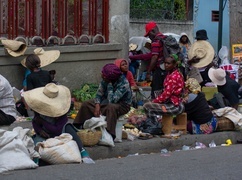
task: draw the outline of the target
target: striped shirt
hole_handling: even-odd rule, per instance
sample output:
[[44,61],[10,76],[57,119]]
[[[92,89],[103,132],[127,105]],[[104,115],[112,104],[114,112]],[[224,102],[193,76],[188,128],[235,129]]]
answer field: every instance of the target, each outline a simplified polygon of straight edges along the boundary
[[154,55],[158,55],[157,67],[159,67],[160,63],[160,62],[164,60],[163,57],[163,46],[160,41],[159,39],[163,39],[165,37],[162,33],[158,33],[160,34],[157,34],[153,41],[151,45],[151,50],[152,56]]

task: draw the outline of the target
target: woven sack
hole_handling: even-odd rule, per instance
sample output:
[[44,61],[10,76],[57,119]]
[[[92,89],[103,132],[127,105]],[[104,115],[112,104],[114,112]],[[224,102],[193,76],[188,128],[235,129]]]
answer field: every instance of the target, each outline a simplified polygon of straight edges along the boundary
[[81,130],[77,132],[77,134],[80,138],[84,146],[92,146],[96,145],[99,141],[102,135],[102,132],[99,130],[95,131],[88,129],[84,129],[86,130]]
[[216,117],[218,121],[217,123],[217,127],[216,131],[231,131],[235,130],[235,126],[233,122],[229,119],[225,117],[221,116],[222,117]]

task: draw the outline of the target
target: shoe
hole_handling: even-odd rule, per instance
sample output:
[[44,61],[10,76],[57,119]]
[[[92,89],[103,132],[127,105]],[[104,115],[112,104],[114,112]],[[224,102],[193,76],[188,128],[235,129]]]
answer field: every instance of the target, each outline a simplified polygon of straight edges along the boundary
[[153,135],[152,135],[148,133],[141,133],[139,137],[138,138],[138,139],[147,140],[153,138]]
[[237,141],[238,144],[242,144],[242,139],[240,139],[238,140]]

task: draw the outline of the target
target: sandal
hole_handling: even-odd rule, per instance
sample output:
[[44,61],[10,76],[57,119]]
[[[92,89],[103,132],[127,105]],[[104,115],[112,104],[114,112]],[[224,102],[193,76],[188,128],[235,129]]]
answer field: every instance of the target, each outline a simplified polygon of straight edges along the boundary
[[153,135],[149,134],[143,134],[145,135],[139,134],[141,135],[137,138],[140,139],[145,140],[153,138]]

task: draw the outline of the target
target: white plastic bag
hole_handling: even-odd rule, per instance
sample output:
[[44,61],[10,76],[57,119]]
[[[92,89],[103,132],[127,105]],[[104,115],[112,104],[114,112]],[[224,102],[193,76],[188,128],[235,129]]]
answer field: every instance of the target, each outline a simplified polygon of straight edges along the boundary
[[39,151],[41,158],[42,159],[47,162],[51,164],[56,164],[75,163],[80,163],[82,159],[81,158],[80,152],[76,143],[73,139],[72,141],[72,137],[71,135],[67,133],[64,133],[59,136],[57,136],[54,138],[50,138],[43,142],[37,143],[37,147],[39,147]]
[[104,126],[101,126],[100,128],[102,132],[102,136],[100,140],[99,139],[99,144],[102,145],[104,145],[114,147],[115,146],[114,143],[112,136],[109,134]]
[[98,127],[102,126],[106,127],[107,124],[105,120],[106,118],[106,116],[102,116],[102,115],[99,117],[92,117],[92,118],[85,121],[84,126],[83,124],[84,129],[89,129],[93,130]]
[[29,152],[23,141],[19,138],[17,132],[9,131],[4,130],[0,129],[0,173],[11,170],[24,169],[32,168],[36,168],[39,166],[38,165],[34,163],[35,162],[31,160]]

